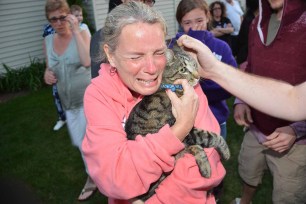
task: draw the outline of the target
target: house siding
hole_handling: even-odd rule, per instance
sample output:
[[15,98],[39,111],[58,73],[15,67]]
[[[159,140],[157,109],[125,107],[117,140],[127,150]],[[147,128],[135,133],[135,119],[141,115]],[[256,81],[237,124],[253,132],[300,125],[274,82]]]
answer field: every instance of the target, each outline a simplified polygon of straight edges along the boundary
[[[45,0],[0,0],[0,74],[4,73],[3,63],[14,69],[20,68],[29,65],[32,59],[36,58],[40,59],[44,59],[43,49],[42,47],[43,39],[42,35],[43,27],[47,22],[44,11]],[[84,6],[88,15],[88,19],[92,27],[97,30],[103,27],[108,10],[108,0],[83,0]],[[154,6],[164,17],[168,26],[168,32],[167,39],[174,37],[178,29],[178,25],[175,18],[176,7],[180,0],[157,0]],[[240,0],[243,7],[245,4],[245,0]],[[214,0],[208,0],[208,3],[212,2]]]
[[29,0],[1,0],[0,3],[0,50],[0,74],[4,72],[3,63],[7,65],[12,68],[18,68],[23,67],[30,64],[31,59],[37,58],[42,59],[43,57],[43,53],[42,44],[43,40],[42,35],[43,25],[47,23],[44,13],[44,9],[45,1]]
[[[162,14],[165,19],[167,23],[168,29],[168,34],[167,39],[173,37],[178,29],[178,25],[176,23],[175,14],[176,4],[177,6],[176,0],[157,0],[155,6],[154,4],[154,8]],[[95,29],[98,30],[104,26],[105,20],[107,16],[108,8],[108,1],[98,0],[93,0],[91,6],[92,4],[92,8],[91,8],[87,11],[89,15],[94,16],[95,21],[91,21],[92,24],[95,25]]]

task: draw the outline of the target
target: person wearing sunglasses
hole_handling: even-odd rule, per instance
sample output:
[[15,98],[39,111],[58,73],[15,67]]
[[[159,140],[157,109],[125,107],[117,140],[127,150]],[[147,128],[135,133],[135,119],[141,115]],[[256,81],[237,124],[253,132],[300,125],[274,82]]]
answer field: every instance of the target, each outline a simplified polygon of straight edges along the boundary
[[[45,83],[50,85],[57,84],[58,93],[64,110],[66,115],[66,119],[70,137],[74,146],[81,150],[81,144],[85,133],[86,125],[86,121],[83,109],[83,98],[86,87],[90,84],[90,62],[89,49],[90,37],[85,30],[81,31],[78,20],[74,15],[70,14],[70,10],[68,4],[65,0],[47,0],[45,6],[45,15],[55,32],[55,33],[45,37],[43,42],[47,67],[44,74]],[[81,200],[86,200],[93,194],[96,189],[96,186],[88,174],[87,181],[78,199]]]

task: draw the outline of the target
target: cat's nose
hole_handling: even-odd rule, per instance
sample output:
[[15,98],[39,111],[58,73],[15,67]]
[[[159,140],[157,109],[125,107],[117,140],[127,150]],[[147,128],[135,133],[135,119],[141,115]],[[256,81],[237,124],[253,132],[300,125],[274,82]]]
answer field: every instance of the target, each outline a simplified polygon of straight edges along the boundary
[[200,79],[200,76],[198,72],[197,71],[193,71],[192,74],[195,79]]

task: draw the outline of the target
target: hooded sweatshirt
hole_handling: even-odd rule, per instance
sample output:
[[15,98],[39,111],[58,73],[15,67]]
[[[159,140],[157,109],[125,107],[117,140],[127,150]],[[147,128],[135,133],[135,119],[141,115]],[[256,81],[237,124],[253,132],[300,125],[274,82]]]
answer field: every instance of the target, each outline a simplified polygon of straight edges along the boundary
[[[293,85],[306,81],[306,1],[302,0],[284,0],[283,13],[276,35],[270,44],[266,44],[268,27],[272,11],[267,0],[263,0],[259,2],[259,15],[254,20],[251,26],[249,34],[249,50],[248,63],[246,71],[254,74],[267,77],[285,81]],[[277,128],[290,125],[292,122],[275,118],[260,112],[255,109],[251,108],[251,111],[254,123],[258,130],[267,135],[271,134]],[[290,107],[288,107],[288,111],[290,111]]]
[[[214,115],[217,119],[219,124],[225,123],[229,115],[229,110],[226,101],[232,95],[225,90],[216,83],[211,80],[205,79],[201,79],[200,84],[208,100],[209,106]],[[226,42],[223,41],[214,37],[211,32],[205,30],[195,31],[189,29],[188,35],[199,40],[209,48],[213,53],[217,59],[225,63],[234,67],[237,67],[237,64],[234,57],[233,57],[231,49]],[[185,33],[180,32],[176,36],[176,40]],[[174,38],[169,46],[171,48],[173,43],[176,42]]]
[[[202,178],[197,167],[194,157],[188,154],[184,157],[178,160],[176,164],[173,156],[184,148],[183,143],[174,136],[168,124],[160,129],[158,133],[145,135],[147,137],[137,136],[135,140],[128,140],[124,128],[125,121],[132,109],[142,98],[141,96],[135,101],[129,89],[121,80],[117,73],[112,72],[109,64],[102,64],[99,74],[86,89],[84,100],[84,108],[87,121],[87,127],[82,146],[82,150],[88,167],[89,173],[95,182],[101,193],[109,197],[109,204],[122,204],[129,203],[128,200],[143,194],[148,191],[150,184],[159,179],[162,173],[173,171],[160,185],[156,191],[155,195],[149,199],[146,203],[191,203],[215,203],[213,196],[209,196],[206,191],[219,184],[225,175],[225,171],[218,154],[214,148],[205,149],[212,168],[212,174],[211,178]],[[207,99],[203,93],[200,86],[196,86],[195,90],[199,97],[199,113],[196,118],[195,127],[219,133],[220,131],[218,123],[208,107]]]

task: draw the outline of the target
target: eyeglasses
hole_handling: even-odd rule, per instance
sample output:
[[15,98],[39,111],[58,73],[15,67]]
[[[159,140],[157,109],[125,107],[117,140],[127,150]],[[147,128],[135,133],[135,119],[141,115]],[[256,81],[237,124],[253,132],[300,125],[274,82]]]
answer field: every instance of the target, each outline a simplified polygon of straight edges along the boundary
[[53,17],[48,19],[50,23],[57,23],[59,19],[60,22],[64,22],[66,17],[68,16],[59,16],[61,17],[56,18],[58,17]]
[[220,10],[222,9],[219,7],[216,8],[213,8],[213,11]]
[[153,6],[155,4],[155,0],[144,0],[144,3],[150,6]]

